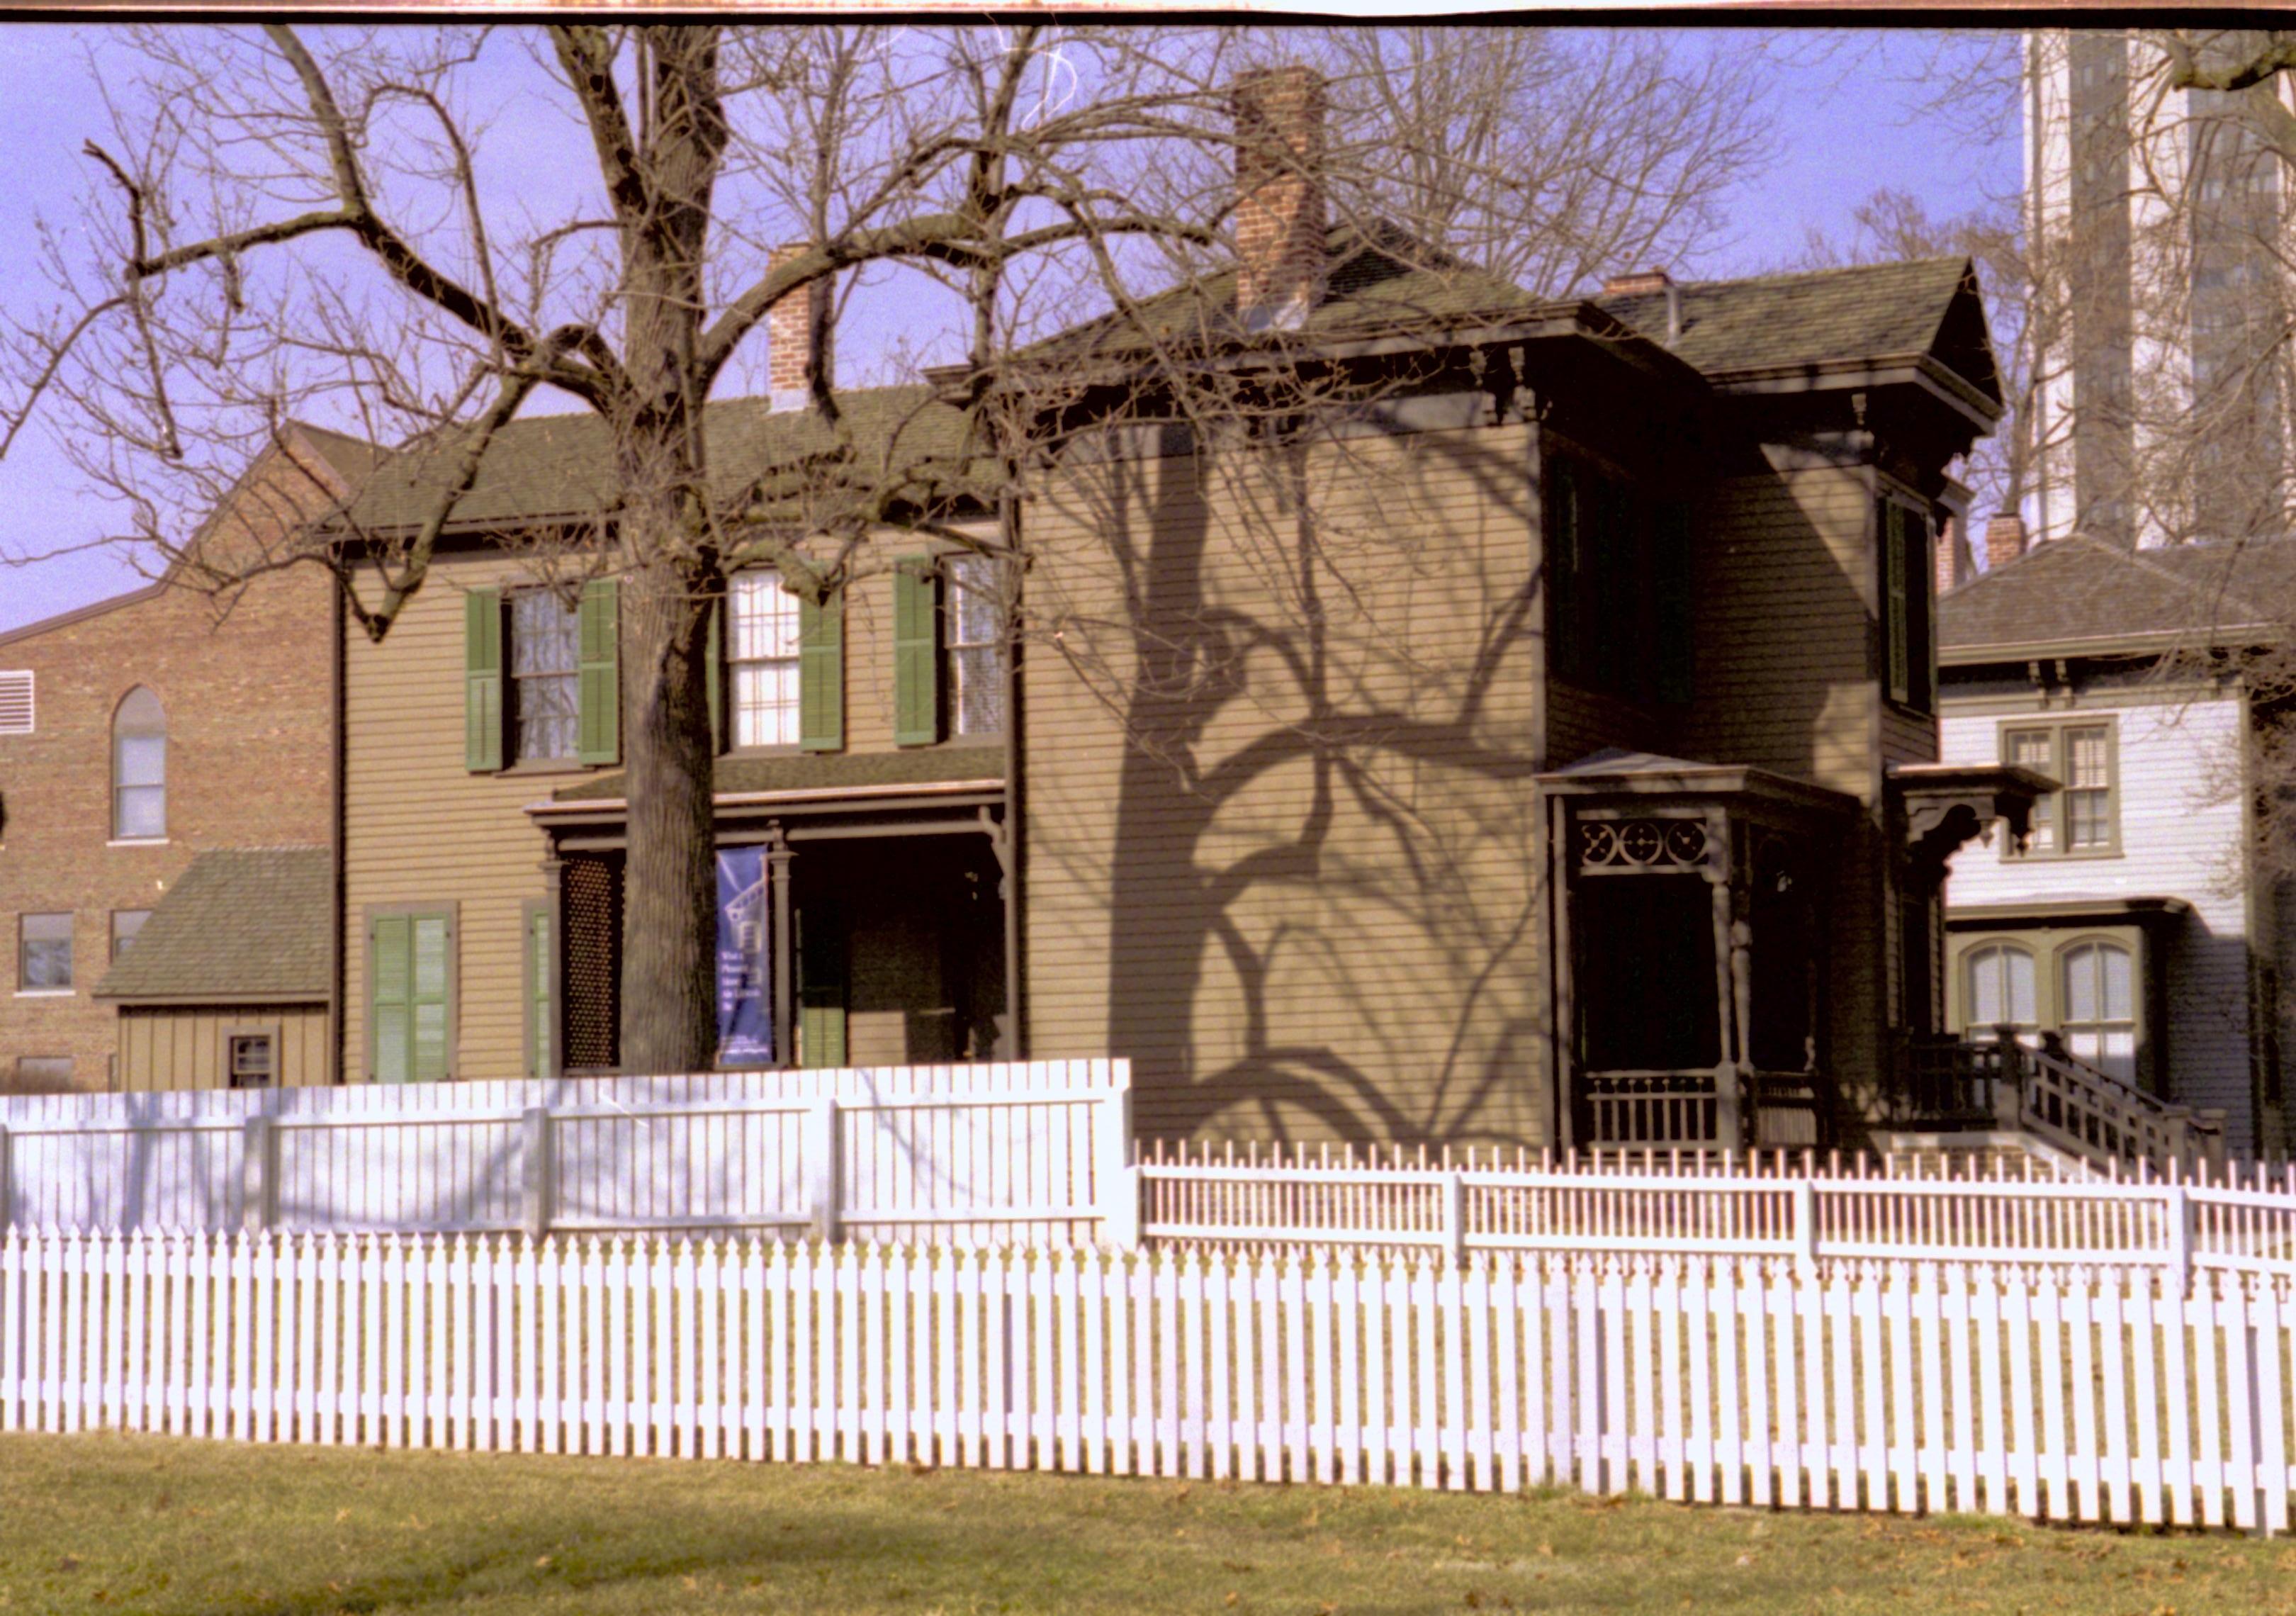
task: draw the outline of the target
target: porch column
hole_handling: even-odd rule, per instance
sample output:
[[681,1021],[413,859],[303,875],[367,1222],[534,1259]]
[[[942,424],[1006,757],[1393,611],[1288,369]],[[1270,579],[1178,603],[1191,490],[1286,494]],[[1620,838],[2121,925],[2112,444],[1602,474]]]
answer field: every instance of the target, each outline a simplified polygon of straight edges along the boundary
[[777,822],[772,825],[765,853],[768,872],[768,897],[771,908],[773,980],[771,985],[774,1038],[777,1062],[783,1067],[795,1066],[794,968],[790,881],[793,856]]
[[1739,1150],[1743,1144],[1742,1070],[1736,1026],[1741,992],[1749,992],[1750,959],[1736,945],[1732,878],[1734,866],[1726,813],[1710,807],[1704,816],[1708,844],[1706,873],[1712,904],[1719,1059],[1715,1073],[1718,1141],[1725,1150]]
[[555,1079],[564,1074],[566,1023],[564,969],[562,875],[564,861],[554,845],[543,862],[550,950],[545,967],[548,992],[549,1045],[544,1077]]

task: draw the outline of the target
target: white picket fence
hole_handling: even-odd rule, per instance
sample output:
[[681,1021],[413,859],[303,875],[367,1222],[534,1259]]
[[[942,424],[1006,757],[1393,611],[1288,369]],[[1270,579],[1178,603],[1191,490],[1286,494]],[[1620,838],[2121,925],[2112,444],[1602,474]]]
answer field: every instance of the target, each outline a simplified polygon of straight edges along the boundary
[[1119,1060],[936,1067],[712,1073],[668,1077],[0,1099],[0,1226],[129,1231],[318,1230],[490,1231],[793,1228],[873,1238],[925,1232],[938,1241],[1088,1239],[1120,1192],[1130,1131],[1128,1063]]
[[2178,1296],[2150,1272],[2105,1267],[2077,1275],[1961,1264],[1654,1256],[1359,1259],[1349,1254],[1011,1252],[716,1239],[84,1235],[0,1235],[0,1429],[61,1431],[110,1427],[260,1441],[947,1465],[1492,1489],[1546,1483],[1762,1506],[1972,1512],[2284,1530],[2289,1524],[2296,1303],[2284,1279],[2215,1273]]
[[1445,1159],[1385,1150],[1368,1164],[1324,1150],[1274,1152],[1160,1146],[1132,1169],[1140,1185],[1140,1235],[1146,1239],[1241,1246],[1323,1245],[1438,1251],[1460,1262],[1471,1252],[1669,1253],[1692,1255],[2137,1266],[2159,1268],[2178,1295],[2196,1270],[2296,1275],[2296,1177],[2287,1169],[2221,1169],[2195,1178],[2063,1177],[2043,1171],[1988,1177],[1883,1176],[1878,1169],[1792,1155],[1555,1163],[1522,1152]]

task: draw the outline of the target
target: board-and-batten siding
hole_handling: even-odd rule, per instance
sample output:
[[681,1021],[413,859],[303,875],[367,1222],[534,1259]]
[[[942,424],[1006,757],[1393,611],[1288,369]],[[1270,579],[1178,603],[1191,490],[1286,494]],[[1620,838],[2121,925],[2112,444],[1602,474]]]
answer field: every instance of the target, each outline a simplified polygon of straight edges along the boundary
[[227,1030],[273,1030],[276,1035],[277,1083],[282,1087],[324,1085],[329,1081],[329,1024],[324,1005],[256,1005],[242,1006],[201,1005],[195,1008],[150,1008],[123,1006],[118,1011],[119,1068],[121,1087],[127,1092],[228,1087],[225,1042]]
[[1546,1085],[1539,846],[1531,753],[1539,623],[1530,607],[1528,431],[1506,427],[1349,441],[1310,455],[1308,499],[1292,502],[1265,479],[1202,487],[1199,463],[1180,455],[1094,468],[1030,510],[1032,644],[1028,677],[1029,1018],[1032,1050],[1119,1054],[1135,1062],[1137,1123],[1145,1136],[1538,1141]]
[[2184,1103],[2226,1108],[2227,1149],[2247,1153],[2254,1142],[2247,904],[2240,881],[2245,834],[2241,799],[2225,784],[2237,775],[2243,703],[2233,696],[2198,691],[2164,692],[2144,701],[2103,696],[2010,714],[1997,701],[1984,710],[1951,710],[1942,724],[1946,760],[1972,763],[2001,761],[2001,726],[2021,715],[2051,722],[2110,718],[2115,728],[2120,851],[2117,856],[2011,859],[2003,836],[1964,848],[1955,859],[1947,898],[1955,906],[2156,896],[2180,898],[2192,904],[2192,915],[2171,933],[2167,951],[2169,1078],[2172,1097]]
[[545,840],[523,808],[591,772],[581,768],[478,775],[467,771],[464,754],[465,595],[471,588],[511,587],[527,575],[514,561],[486,556],[443,558],[380,644],[353,632],[346,647],[343,867],[344,1070],[348,1082],[369,1079],[366,922],[370,905],[455,907],[457,916],[456,1043],[449,1069],[457,1079],[512,1079],[524,1075],[525,1031],[522,1013],[523,905],[545,896]]

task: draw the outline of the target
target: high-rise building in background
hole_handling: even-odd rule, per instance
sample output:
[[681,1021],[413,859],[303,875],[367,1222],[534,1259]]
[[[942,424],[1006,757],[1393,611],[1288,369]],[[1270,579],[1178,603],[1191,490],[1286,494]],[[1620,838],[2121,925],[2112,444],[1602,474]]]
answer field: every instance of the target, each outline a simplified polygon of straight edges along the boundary
[[[2021,426],[2030,447],[2026,511],[2038,540],[2079,532],[2128,546],[2278,536],[2288,530],[2291,482],[2290,171],[2266,143],[2250,100],[2289,92],[2280,78],[2234,94],[2170,88],[2168,59],[2156,45],[2128,31],[2046,29],[2027,35],[2024,78],[2026,236],[2035,281],[2027,336],[2033,368],[2033,402]],[[2209,47],[2226,57],[2245,47],[2245,36],[2222,34]]]

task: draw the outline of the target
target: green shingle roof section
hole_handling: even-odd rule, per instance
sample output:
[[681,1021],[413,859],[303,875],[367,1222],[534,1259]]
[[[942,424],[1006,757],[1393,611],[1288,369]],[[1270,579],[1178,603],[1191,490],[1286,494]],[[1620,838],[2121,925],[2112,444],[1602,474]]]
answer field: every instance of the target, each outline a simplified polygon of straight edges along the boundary
[[[1940,353],[1955,368],[1997,398],[1999,395],[1970,262],[1964,258],[1937,258],[1677,286],[1682,326],[1671,351],[1708,376]],[[1666,339],[1669,315],[1663,291],[1595,299],[1597,306],[1659,341]],[[1966,306],[1956,301],[1965,291],[1972,299]]]
[[324,847],[211,850],[200,855],[162,898],[137,936],[94,990],[96,998],[157,1001],[301,997],[322,1002],[330,995],[331,859]]
[[[882,752],[720,757],[716,763],[713,791],[718,796],[802,791],[844,791],[857,788],[931,784],[958,781],[1003,780],[1005,755],[1001,745],[947,745]],[[626,794],[626,775],[616,772],[556,792],[553,800],[562,803],[622,800]]]
[[[619,494],[611,438],[603,419],[586,412],[521,418],[504,426],[490,447],[473,487],[460,499],[450,525],[455,529],[481,529],[556,518],[586,518],[617,508]],[[832,448],[837,439],[816,411],[775,410],[767,398],[713,401],[703,412],[704,443],[712,497],[729,498],[769,467]],[[963,413],[938,401],[931,386],[908,385],[841,391],[837,398],[857,450],[906,469],[922,459],[954,465],[963,447]],[[454,470],[451,439],[430,452],[420,449],[393,457],[372,477],[352,503],[351,520],[364,529],[397,529],[421,526]]]
[[2296,542],[2269,542],[2184,545],[2134,551],[2078,536],[2043,544],[1942,595],[1939,606],[1939,644],[1948,660],[1980,661],[1989,649],[2046,655],[2047,646],[2173,639],[2198,647],[2273,633],[2296,616]]

